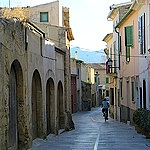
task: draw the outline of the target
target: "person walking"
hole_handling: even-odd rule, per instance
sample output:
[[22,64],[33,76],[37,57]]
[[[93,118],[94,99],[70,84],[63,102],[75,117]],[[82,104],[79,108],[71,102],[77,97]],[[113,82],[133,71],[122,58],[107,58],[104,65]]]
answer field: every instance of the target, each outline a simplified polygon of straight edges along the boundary
[[106,111],[107,119],[108,121],[108,112],[109,104],[106,100],[106,99],[105,97],[102,103],[102,111],[104,116],[104,111]]

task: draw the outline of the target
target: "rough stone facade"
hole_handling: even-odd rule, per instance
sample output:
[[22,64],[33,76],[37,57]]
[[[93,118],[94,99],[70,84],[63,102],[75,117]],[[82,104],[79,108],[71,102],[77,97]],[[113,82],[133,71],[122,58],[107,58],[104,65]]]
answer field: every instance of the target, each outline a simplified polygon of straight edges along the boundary
[[22,149],[20,150],[27,149],[31,146],[32,142],[35,138],[44,138],[50,133],[57,134],[59,129],[65,128],[65,110],[70,110],[70,102],[68,102],[70,96],[68,88],[71,87],[64,88],[68,83],[70,79],[70,74],[69,70],[65,70],[69,65],[65,65],[65,60],[69,58],[69,51],[65,53],[65,51],[55,47],[54,43],[49,40],[45,40],[45,33],[38,28],[33,24],[29,22],[25,23],[15,19],[0,19],[0,86],[0,116],[1,120],[0,127],[0,149]]
[[90,111],[91,109],[92,104],[91,97],[91,84],[83,81],[81,82],[82,88],[82,110],[85,111]]

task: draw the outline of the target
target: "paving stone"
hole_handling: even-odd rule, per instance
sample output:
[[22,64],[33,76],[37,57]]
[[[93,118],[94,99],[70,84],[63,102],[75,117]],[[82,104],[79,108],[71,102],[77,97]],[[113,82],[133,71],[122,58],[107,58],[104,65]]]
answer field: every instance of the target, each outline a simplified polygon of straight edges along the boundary
[[33,147],[29,150],[131,150],[129,149],[136,150],[150,150],[150,140],[145,138],[144,135],[138,134],[135,130],[133,126],[122,123],[114,120],[110,118],[107,122],[105,122],[101,112],[101,108],[97,107],[98,108],[93,108],[91,111],[81,112],[76,113],[72,115],[75,125],[75,130],[68,131],[58,135],[59,136],[53,135],[49,135],[46,140],[36,139],[34,142]]

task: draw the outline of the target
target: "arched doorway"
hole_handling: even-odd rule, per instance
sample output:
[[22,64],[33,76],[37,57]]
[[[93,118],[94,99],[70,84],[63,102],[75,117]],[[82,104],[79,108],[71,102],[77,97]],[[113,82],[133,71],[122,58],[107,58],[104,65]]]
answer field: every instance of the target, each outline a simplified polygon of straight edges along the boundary
[[24,146],[25,136],[23,128],[25,129],[26,128],[25,119],[24,105],[23,94],[23,76],[22,69],[20,63],[16,60],[12,63],[11,67],[9,79],[9,116],[8,135],[8,149],[16,149],[20,148]]
[[49,78],[46,85],[46,109],[47,125],[47,135],[51,133],[54,133],[55,131],[55,102],[54,87],[54,83],[52,79],[50,78]]
[[63,129],[65,125],[64,109],[63,94],[63,87],[61,82],[58,83],[57,96],[57,102],[58,116],[58,129]]
[[34,139],[38,137],[42,137],[43,131],[43,117],[42,102],[42,90],[41,79],[38,71],[36,69],[33,74],[32,83],[32,138]]

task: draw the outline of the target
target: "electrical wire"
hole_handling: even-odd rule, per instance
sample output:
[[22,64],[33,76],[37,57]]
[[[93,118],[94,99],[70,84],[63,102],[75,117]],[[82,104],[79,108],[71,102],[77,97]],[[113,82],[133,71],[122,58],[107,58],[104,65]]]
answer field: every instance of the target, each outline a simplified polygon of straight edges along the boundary
[[[140,55],[130,55],[130,57],[145,57],[146,58],[148,56],[142,55],[138,54]],[[112,56],[112,55],[115,56],[119,56],[117,57],[121,56],[126,57],[126,55],[124,54],[119,54],[121,55],[117,54],[108,54]]]

